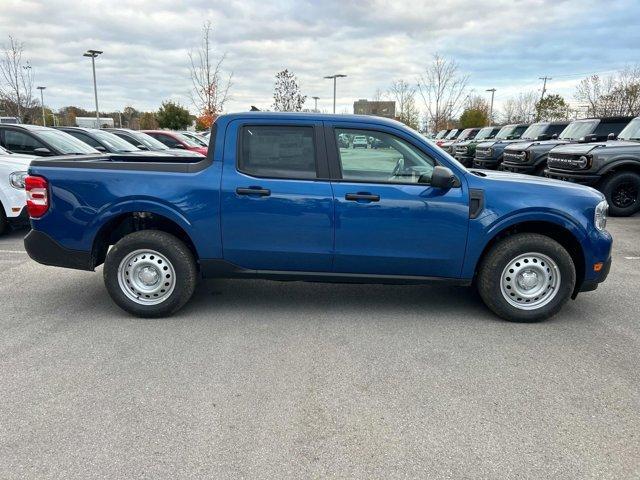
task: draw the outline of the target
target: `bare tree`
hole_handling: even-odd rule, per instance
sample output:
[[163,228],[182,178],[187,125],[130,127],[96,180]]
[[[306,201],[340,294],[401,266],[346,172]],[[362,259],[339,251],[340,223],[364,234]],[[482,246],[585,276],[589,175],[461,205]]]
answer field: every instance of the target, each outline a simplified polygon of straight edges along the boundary
[[505,123],[523,123],[532,121],[536,114],[536,104],[538,100],[538,95],[532,91],[519,93],[518,96],[510,98],[504,103],[502,115],[502,121]]
[[294,112],[301,111],[307,97],[301,93],[296,76],[291,72],[286,69],[276,74],[276,79],[274,91],[274,101],[273,108],[275,111]]
[[398,80],[393,82],[388,92],[388,96],[395,100],[396,106],[396,116],[398,120],[404,123],[408,126],[417,130],[419,127],[419,113],[415,103],[416,88],[403,80]]
[[21,118],[31,108],[35,106],[35,102],[33,98],[33,74],[32,69],[28,61],[23,63],[24,43],[17,40],[9,34],[9,43],[3,47],[2,56],[0,59],[0,73],[2,76],[2,84],[0,84],[0,99],[4,102],[6,112]]
[[602,78],[598,75],[592,75],[581,80],[577,87],[574,96],[576,100],[587,105],[587,116],[607,115],[608,107],[604,104],[607,103],[606,97],[610,95],[614,88],[614,83],[612,77],[608,77]]
[[382,101],[385,97],[386,94],[379,88],[377,88],[373,96],[373,101]]
[[432,130],[436,131],[446,127],[459,112],[463,104],[469,80],[468,76],[460,73],[458,64],[454,61],[435,54],[432,62],[426,68],[424,72],[418,79],[418,88],[426,110],[428,123]]
[[221,113],[227,100],[233,74],[224,75],[222,69],[223,63],[226,58],[226,53],[216,59],[212,49],[211,40],[212,27],[211,22],[207,20],[202,29],[202,40],[200,48],[195,52],[189,52],[190,66],[190,72],[193,88],[191,94],[191,100],[195,107],[203,114],[215,116]]

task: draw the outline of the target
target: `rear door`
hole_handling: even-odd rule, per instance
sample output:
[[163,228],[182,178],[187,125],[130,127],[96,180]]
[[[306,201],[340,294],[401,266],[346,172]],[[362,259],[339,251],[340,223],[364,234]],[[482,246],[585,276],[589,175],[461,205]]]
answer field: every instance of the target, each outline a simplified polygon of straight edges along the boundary
[[[427,183],[437,161],[403,132],[386,126],[362,127],[340,122],[327,122],[326,137],[334,193],[336,213],[334,272],[340,273],[380,274],[406,276],[459,277],[465,252],[469,215],[468,193],[465,182],[457,188],[443,189],[433,188]],[[355,135],[366,135],[377,148],[352,148],[349,141]]]
[[225,260],[248,269],[313,272],[331,272],[333,252],[333,198],[326,160],[326,154],[321,122],[309,121],[290,122],[273,120],[256,120],[250,122],[238,120],[230,123],[227,130],[222,181],[222,235]]

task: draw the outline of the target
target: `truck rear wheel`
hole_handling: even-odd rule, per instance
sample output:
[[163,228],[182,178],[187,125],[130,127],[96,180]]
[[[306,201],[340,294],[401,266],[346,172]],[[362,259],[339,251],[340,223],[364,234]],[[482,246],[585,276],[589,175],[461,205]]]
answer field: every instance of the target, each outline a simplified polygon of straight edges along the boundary
[[604,180],[601,186],[601,190],[605,197],[609,205],[609,213],[613,216],[623,217],[632,215],[640,209],[640,175],[634,172],[620,172],[615,173]]
[[539,234],[523,233],[510,236],[498,242],[488,253],[482,261],[478,274],[477,287],[484,302],[492,311],[505,320],[517,322],[531,322],[540,321],[555,315],[572,294],[576,280],[575,268],[572,258],[565,248],[553,239]]
[[197,281],[197,269],[193,255],[186,245],[174,236],[162,231],[152,230],[144,230],[129,234],[116,243],[106,257],[103,274],[106,287],[111,297],[120,308],[136,316],[149,318],[169,316],[181,308],[192,297]]

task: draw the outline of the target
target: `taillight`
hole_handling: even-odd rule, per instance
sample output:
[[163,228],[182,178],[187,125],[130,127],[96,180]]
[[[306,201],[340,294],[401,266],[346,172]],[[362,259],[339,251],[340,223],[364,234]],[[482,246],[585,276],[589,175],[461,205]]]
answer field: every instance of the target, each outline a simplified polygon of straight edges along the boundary
[[47,180],[45,178],[37,176],[27,176],[25,179],[25,188],[27,196],[27,210],[31,218],[38,218],[43,216],[47,211],[49,207],[48,184]]

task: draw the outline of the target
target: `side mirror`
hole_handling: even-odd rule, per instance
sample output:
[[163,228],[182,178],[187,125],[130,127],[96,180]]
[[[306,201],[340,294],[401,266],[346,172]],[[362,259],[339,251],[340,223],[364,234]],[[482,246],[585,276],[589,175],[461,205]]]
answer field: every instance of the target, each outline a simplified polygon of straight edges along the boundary
[[148,150],[148,149],[145,145],[139,144],[137,145],[135,145],[138,149],[143,150]]
[[617,134],[613,133],[609,133],[607,137],[608,140],[616,140],[617,136]]
[[186,147],[182,144],[178,144],[180,143],[176,144],[173,148],[182,149],[186,149]]
[[48,148],[42,147],[37,147],[39,148],[35,148],[33,151],[34,154],[42,156],[46,156],[51,154],[51,152]]
[[457,185],[457,180],[454,174],[449,168],[441,166],[435,166],[431,174],[430,184],[433,188],[448,189],[453,187]]
[[101,152],[105,152],[108,150],[103,146],[96,146],[95,149]]
[[559,134],[555,133],[551,136],[551,139],[558,139],[558,135]]

